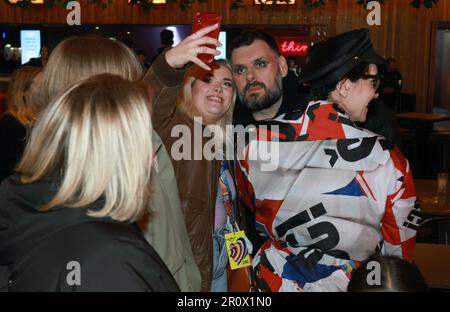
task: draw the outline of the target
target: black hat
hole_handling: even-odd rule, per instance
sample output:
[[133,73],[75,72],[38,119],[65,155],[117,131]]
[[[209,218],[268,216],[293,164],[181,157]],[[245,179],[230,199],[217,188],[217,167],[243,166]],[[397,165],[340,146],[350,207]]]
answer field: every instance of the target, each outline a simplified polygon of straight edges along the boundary
[[310,58],[308,62],[302,69],[299,79],[300,82],[309,82],[315,88],[319,88],[339,80],[346,74],[358,65],[362,63],[380,64],[384,64],[385,60],[375,52],[370,37],[369,29],[358,29],[338,35],[316,44],[309,54]]

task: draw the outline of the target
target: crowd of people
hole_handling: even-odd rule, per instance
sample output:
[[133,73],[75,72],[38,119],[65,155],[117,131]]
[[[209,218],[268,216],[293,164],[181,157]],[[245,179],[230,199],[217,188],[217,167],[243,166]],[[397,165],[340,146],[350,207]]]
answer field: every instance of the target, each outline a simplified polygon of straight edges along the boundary
[[[12,75],[7,101],[8,109],[0,118],[0,141],[2,148],[0,197],[0,274],[8,277],[0,281],[0,289],[15,291],[198,291],[227,292],[235,289],[231,282],[238,272],[251,272],[237,282],[247,291],[290,291],[427,290],[426,284],[410,261],[420,220],[411,169],[394,139],[383,136],[384,124],[378,132],[367,124],[369,107],[379,96],[380,76],[377,69],[386,62],[374,51],[368,29],[355,30],[338,35],[318,44],[309,52],[307,65],[294,73],[272,37],[261,31],[245,31],[233,38],[230,48],[230,60],[215,60],[208,64],[198,59],[199,54],[218,55],[219,41],[206,35],[219,26],[213,25],[193,33],[173,48],[171,41],[163,47],[148,69],[130,48],[120,42],[98,37],[75,37],[64,40],[52,52],[42,68],[23,66]],[[384,272],[380,282],[373,287],[364,283],[364,271],[369,261],[379,261]],[[236,249],[251,258],[248,266],[234,269]],[[80,263],[80,277],[68,283],[68,263]],[[236,137],[244,137],[245,144],[230,151]],[[261,147],[276,150],[269,159],[260,153]],[[308,86],[308,93],[298,91],[296,80]],[[215,157],[204,157],[212,144]],[[232,126],[243,130],[230,134],[226,129]],[[179,136],[185,130],[193,136]],[[202,137],[199,142],[196,135],[199,130]]]

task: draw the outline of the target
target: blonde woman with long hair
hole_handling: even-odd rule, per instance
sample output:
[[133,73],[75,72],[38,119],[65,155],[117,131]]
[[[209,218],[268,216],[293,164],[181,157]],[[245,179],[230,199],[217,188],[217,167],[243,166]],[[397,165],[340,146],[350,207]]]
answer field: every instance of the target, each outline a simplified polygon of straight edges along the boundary
[[10,291],[177,291],[178,287],[167,267],[133,224],[146,210],[151,193],[149,189],[153,154],[151,133],[152,125],[147,106],[149,94],[146,90],[118,76],[107,74],[102,74],[77,83],[67,89],[43,111],[32,132],[23,157],[17,168],[18,173],[6,181],[0,189],[0,223],[9,225],[0,231],[0,255],[2,270],[6,265]]
[[41,93],[42,101],[44,105],[48,103],[64,88],[70,83],[94,75],[104,73],[109,73],[119,75],[131,81],[139,81],[142,77],[142,70],[136,57],[133,51],[120,42],[100,37],[71,37],[61,42],[53,51],[43,73],[42,89]]
[[29,95],[31,86],[34,79],[40,71],[38,67],[25,66],[18,69],[12,74],[10,83],[8,88],[7,103],[7,109],[0,117],[0,144],[2,152],[0,154],[0,181],[14,173],[14,168],[21,156],[26,142],[26,136],[28,131],[31,127],[38,112],[39,108],[37,104],[32,102]]
[[[156,130],[160,135],[171,154],[187,228],[195,258],[202,274],[202,291],[227,291],[227,268],[228,260],[224,235],[231,230],[227,210],[232,204],[236,194],[233,179],[227,162],[223,160],[222,144],[226,141],[225,127],[231,124],[231,117],[236,94],[230,64],[224,60],[214,61],[207,66],[197,56],[202,53],[217,55],[217,50],[202,46],[206,44],[217,46],[221,44],[217,41],[204,35],[218,27],[214,25],[203,29],[186,38],[177,46],[161,54],[155,61],[144,78],[149,84],[155,95],[152,112],[152,116]],[[210,138],[198,138],[193,136],[206,133]],[[179,134],[184,130],[188,130],[188,136]],[[189,69],[188,63],[195,63]]]

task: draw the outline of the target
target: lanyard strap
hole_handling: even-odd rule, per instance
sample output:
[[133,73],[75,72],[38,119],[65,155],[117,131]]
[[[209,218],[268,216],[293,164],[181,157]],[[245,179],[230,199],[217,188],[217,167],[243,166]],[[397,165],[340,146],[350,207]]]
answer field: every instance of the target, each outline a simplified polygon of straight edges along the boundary
[[228,162],[222,161],[220,172],[220,176],[219,183],[221,190],[223,203],[226,209],[226,213],[234,230],[237,231],[239,230],[235,217],[235,211],[233,202],[232,197],[231,186],[230,188],[229,182],[226,176],[226,173],[229,169]]

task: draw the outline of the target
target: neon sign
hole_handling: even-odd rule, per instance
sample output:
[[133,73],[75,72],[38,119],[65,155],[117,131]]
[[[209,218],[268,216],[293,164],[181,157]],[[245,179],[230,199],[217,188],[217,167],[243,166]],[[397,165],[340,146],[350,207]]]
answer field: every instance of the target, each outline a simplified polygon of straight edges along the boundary
[[308,50],[309,46],[307,43],[292,39],[285,40],[281,39],[282,40],[277,40],[277,41],[281,54],[286,55],[306,55]]

